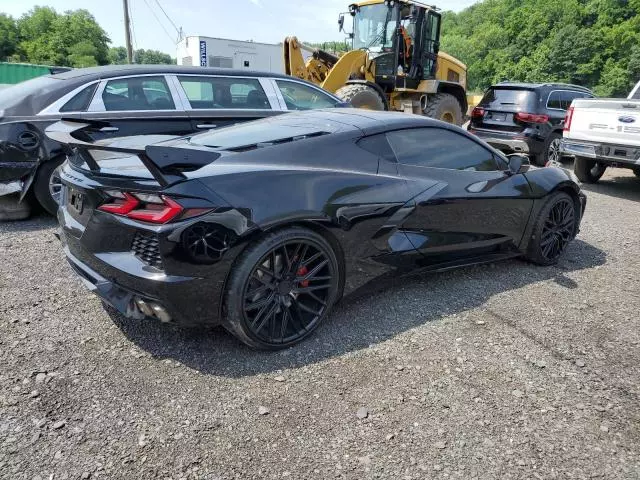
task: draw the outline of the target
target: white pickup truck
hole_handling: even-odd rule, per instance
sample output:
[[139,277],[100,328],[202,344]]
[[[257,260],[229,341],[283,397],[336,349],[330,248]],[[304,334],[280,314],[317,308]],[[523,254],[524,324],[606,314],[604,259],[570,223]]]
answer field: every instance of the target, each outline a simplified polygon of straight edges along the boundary
[[640,177],[640,81],[626,99],[575,99],[566,113],[561,151],[565,154],[575,156],[574,171],[579,180],[586,183],[595,183],[601,178],[607,167],[615,167],[632,169],[636,175]]

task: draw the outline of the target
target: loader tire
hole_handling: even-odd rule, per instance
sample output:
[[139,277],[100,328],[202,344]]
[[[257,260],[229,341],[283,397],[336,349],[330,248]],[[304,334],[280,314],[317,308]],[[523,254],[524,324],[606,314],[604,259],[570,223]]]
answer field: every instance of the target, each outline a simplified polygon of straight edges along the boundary
[[424,115],[439,120],[456,125],[462,125],[462,110],[460,104],[455,96],[444,93],[439,93],[429,97],[427,106],[424,110]]
[[336,95],[346,102],[350,102],[352,107],[378,111],[385,110],[385,104],[383,99],[375,89],[365,84],[353,84],[343,86],[336,91]]

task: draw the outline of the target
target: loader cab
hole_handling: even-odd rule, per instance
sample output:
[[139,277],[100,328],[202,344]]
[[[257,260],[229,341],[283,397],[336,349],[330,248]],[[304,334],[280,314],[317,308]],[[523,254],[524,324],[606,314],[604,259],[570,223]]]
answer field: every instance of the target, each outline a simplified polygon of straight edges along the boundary
[[[436,10],[419,4],[394,0],[361,2],[363,3],[349,5],[349,13],[353,17],[352,46],[353,50],[362,49],[368,51],[368,58],[373,64],[372,70],[375,74],[375,82],[388,92],[401,88],[416,89],[421,80],[435,78],[437,57],[439,49],[440,26],[441,16]],[[342,28],[344,21],[342,16],[339,24]]]

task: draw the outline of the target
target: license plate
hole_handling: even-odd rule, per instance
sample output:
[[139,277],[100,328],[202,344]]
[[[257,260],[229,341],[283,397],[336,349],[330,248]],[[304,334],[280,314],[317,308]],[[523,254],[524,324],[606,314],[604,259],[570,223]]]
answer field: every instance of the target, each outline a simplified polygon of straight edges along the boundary
[[68,204],[70,208],[76,212],[76,213],[81,214],[83,210],[84,204],[84,196],[81,192],[71,189],[68,194],[69,196]]
[[495,121],[499,121],[502,122],[506,120],[506,114],[502,113],[493,113],[491,119]]

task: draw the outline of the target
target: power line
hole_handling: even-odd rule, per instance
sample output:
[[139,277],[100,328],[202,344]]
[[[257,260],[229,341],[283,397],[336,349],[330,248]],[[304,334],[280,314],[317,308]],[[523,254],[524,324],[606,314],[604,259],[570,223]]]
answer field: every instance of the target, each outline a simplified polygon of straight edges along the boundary
[[168,15],[160,3],[159,0],[155,0],[158,6],[167,19],[172,25],[178,34],[179,36],[181,33],[180,31],[170,17]]
[[171,40],[174,44],[175,43],[174,39],[164,26],[162,22],[161,22],[156,14],[154,9],[150,6],[147,0],[143,0],[155,18],[166,34]]

